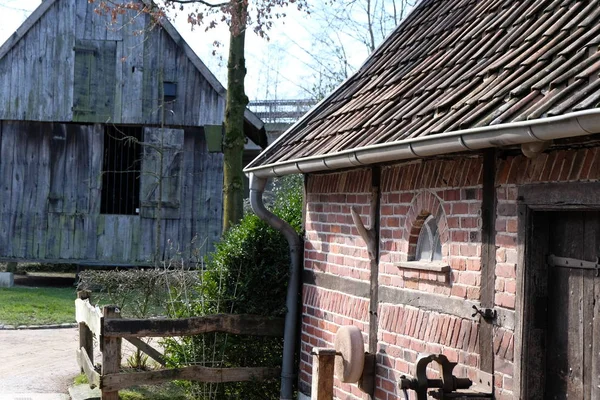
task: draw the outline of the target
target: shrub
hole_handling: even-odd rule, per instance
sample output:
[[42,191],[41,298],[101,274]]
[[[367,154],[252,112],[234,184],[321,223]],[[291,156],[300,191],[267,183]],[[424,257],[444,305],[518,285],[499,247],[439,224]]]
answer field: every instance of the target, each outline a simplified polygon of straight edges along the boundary
[[[174,298],[177,293],[188,293],[187,288],[195,288],[198,283],[198,273],[189,271],[183,267],[183,263],[170,262],[161,268],[115,270],[86,270],[79,274],[78,290],[86,289],[93,291],[92,302],[101,305],[115,305],[120,309],[122,317],[131,318],[145,318],[169,314],[170,305],[181,303],[180,299]],[[130,368],[144,370],[149,368],[148,356],[136,349],[127,359],[127,364]]]
[[[281,317],[285,315],[285,302],[290,263],[288,243],[284,237],[255,215],[247,213],[239,224],[231,228],[217,245],[215,251],[208,257],[198,290],[199,298],[192,299],[177,310],[177,316],[202,315],[219,313],[250,314]],[[169,340],[167,346],[171,362],[176,367],[193,363],[213,367],[277,367],[281,365],[283,339],[217,334],[207,334],[178,341]],[[199,384],[188,385],[196,399],[279,399],[279,380],[262,382],[244,382],[219,385]],[[279,181],[274,188],[273,212],[300,232],[302,219],[302,181],[300,177],[291,177]]]
[[171,264],[171,268],[159,268],[139,269],[135,268],[123,270],[83,270],[79,275],[78,290],[87,289],[93,292],[92,302],[102,305],[116,305],[121,311],[122,317],[139,318],[145,318],[153,316],[163,316],[169,314],[168,308],[170,304],[181,303],[172,297],[174,293],[184,293],[186,288],[194,288],[198,283],[198,274],[187,270],[183,268],[175,270]]

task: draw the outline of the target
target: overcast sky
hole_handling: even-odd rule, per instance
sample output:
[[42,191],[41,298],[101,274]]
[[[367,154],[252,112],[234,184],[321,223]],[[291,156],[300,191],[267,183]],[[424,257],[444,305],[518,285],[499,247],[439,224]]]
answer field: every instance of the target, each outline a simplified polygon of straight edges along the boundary
[[[310,36],[307,32],[316,26],[311,17],[290,7],[287,11],[288,15],[284,23],[278,22],[270,33],[271,40],[267,41],[258,37],[252,32],[247,33],[246,55],[248,74],[246,81],[246,90],[250,100],[263,99],[299,99],[309,97],[306,88],[310,87],[314,71],[305,65],[311,62],[306,50],[310,50],[312,45]],[[201,27],[192,31],[187,21],[187,13],[183,12],[171,20],[188,43],[225,86],[226,71],[225,71],[227,52],[226,46],[217,49],[217,56],[212,54],[215,49],[212,44],[216,39],[226,45],[228,41],[228,32],[225,26],[206,32]],[[0,42],[3,43],[33,11],[40,4],[40,0],[0,0]],[[367,54],[365,49],[357,43],[348,44],[351,59],[356,66],[360,65]]]

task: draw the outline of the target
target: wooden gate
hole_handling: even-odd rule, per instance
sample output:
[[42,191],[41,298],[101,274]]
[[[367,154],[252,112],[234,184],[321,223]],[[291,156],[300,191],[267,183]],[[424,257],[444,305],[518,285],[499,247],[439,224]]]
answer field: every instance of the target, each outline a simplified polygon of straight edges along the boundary
[[[121,347],[123,338],[163,366],[166,361],[161,353],[140,339],[144,337],[181,337],[213,332],[219,332],[237,335],[283,337],[284,327],[284,319],[252,315],[240,315],[221,314],[181,319],[123,319],[115,306],[106,306],[101,310],[90,303],[90,291],[80,291],[75,301],[76,319],[79,324],[79,348],[77,352],[77,360],[82,372],[86,374],[90,387],[100,387],[102,400],[119,400],[118,390],[134,386],[156,384],[177,380],[185,380],[209,383],[241,382],[254,380],[259,381],[275,378],[281,375],[281,368],[258,367],[212,368],[195,365],[177,368],[168,368],[138,372],[121,372]],[[93,339],[94,335],[98,339],[101,353],[101,368],[95,367]]]
[[525,335],[523,339],[525,395],[527,399],[565,399],[600,400],[600,283],[598,259],[600,255],[600,211],[578,211],[535,211],[530,221],[529,256],[530,265],[525,264],[526,273],[525,310]]

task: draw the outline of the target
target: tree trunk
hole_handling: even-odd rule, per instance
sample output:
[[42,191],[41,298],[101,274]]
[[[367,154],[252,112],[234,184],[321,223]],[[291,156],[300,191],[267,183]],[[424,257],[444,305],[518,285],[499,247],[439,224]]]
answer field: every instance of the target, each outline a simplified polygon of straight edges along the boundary
[[[242,218],[243,214],[243,165],[242,158],[245,141],[243,128],[244,124],[244,112],[249,100],[245,93],[244,81],[246,73],[245,60],[245,18],[240,18],[243,26],[231,29],[228,65],[228,75],[225,120],[225,135],[223,143],[224,161],[224,199],[223,222],[223,233]],[[240,6],[239,15],[245,15],[244,2],[235,2]]]

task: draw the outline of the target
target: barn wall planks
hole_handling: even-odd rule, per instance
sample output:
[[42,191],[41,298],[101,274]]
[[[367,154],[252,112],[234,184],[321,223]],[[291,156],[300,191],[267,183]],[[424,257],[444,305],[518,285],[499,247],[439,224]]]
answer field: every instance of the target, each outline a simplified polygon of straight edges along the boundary
[[[78,1],[76,25],[77,38],[99,41],[117,41],[117,49],[114,64],[116,71],[114,86],[116,90],[111,102],[114,106],[111,121],[128,124],[139,124],[196,126],[208,124],[221,124],[224,112],[224,99],[211,85],[191,61],[180,43],[176,42],[162,27],[153,25],[148,14],[135,14],[119,16],[116,22],[111,23],[108,17],[99,15],[95,12],[96,4],[87,2],[81,5]],[[177,84],[177,95],[175,99],[164,100],[163,82],[172,82]]]
[[74,0],[55,2],[27,32],[0,60],[0,119],[22,119],[67,121],[71,119],[72,96],[73,76],[73,61],[72,50],[74,42]]
[[[194,135],[195,141],[194,172],[195,180],[199,181],[197,186],[193,186],[193,199],[192,210],[198,213],[199,218],[193,219],[192,236],[202,248],[212,248],[213,244],[218,241],[221,233],[220,229],[222,217],[222,213],[223,195],[222,190],[217,188],[222,188],[222,177],[223,155],[219,153],[208,153],[207,146],[203,135]],[[199,235],[199,232],[208,232],[206,236]],[[201,181],[197,177],[205,177]]]
[[[0,176],[2,184],[0,188],[0,259],[41,260],[85,263],[124,264],[147,264],[158,251],[160,258],[188,256],[193,253],[205,254],[220,236],[222,155],[208,154],[202,128],[186,129],[183,139],[181,182],[175,187],[181,200],[178,217],[158,220],[137,215],[100,215],[104,129],[102,124],[84,125],[37,122],[1,121],[0,126]],[[158,250],[156,239],[158,222],[161,230]]]
[[[208,153],[202,126],[222,124],[225,105],[224,90],[170,24],[153,25],[148,15],[136,12],[118,16],[116,22],[96,12],[97,5],[83,0],[46,0],[0,49],[0,259],[43,260],[111,263],[118,264],[143,263],[155,256],[190,255],[197,246],[204,255],[220,237],[222,193],[222,155]],[[170,180],[167,200],[178,199],[178,207],[163,210],[163,219],[158,220],[156,211],[138,215],[101,215],[104,132],[106,124],[125,124],[146,127],[150,129],[176,128],[183,132],[183,150],[173,155],[177,162],[172,170],[180,176],[179,180]],[[164,82],[176,84],[175,98],[165,98]]]
[[[103,122],[134,124],[197,126],[208,124],[220,124],[223,119],[225,98],[214,86],[213,77],[207,77],[199,70],[198,61],[191,61],[188,47],[161,26],[152,24],[148,14],[133,12],[119,16],[116,22],[111,23],[110,16],[100,15],[95,11],[97,4],[81,0],[55,0],[44,13],[0,59],[0,118],[5,120]],[[176,83],[178,95],[173,99],[164,99],[163,82]]]

